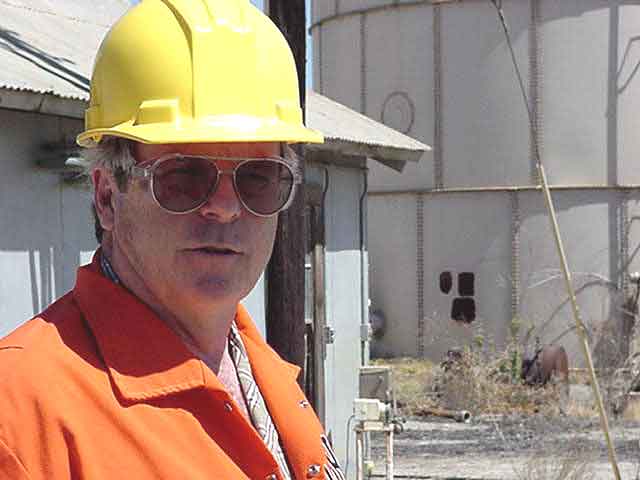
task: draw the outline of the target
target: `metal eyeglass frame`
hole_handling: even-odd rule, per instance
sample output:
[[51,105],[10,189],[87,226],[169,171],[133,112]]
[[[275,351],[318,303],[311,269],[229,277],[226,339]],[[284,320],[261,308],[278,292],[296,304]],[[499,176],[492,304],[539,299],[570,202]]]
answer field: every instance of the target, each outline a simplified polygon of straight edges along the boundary
[[[231,174],[234,191],[241,204],[247,211],[256,216],[266,218],[274,216],[288,208],[291,204],[295,196],[296,187],[300,182],[300,178],[296,171],[285,158],[272,156],[268,157],[248,158],[226,157],[215,157],[199,155],[186,155],[171,153],[150,161],[152,164],[148,166],[133,165],[128,170],[129,174],[135,177],[149,179],[149,187],[153,199],[158,206],[164,210],[172,214],[179,215],[191,213],[201,208],[210,198],[213,193],[217,190],[221,176],[224,174]],[[161,204],[156,196],[154,188],[154,172],[161,164],[168,160],[176,158],[177,157],[183,157],[204,159],[215,164],[218,161],[226,161],[239,162],[232,169],[222,169],[215,165],[218,172],[216,181],[203,200],[196,206],[183,212],[176,212],[168,209]],[[285,166],[291,174],[293,182],[287,199],[283,206],[274,212],[269,214],[264,214],[256,212],[247,205],[238,191],[236,180],[236,172],[239,167],[247,163],[266,160],[271,161]],[[143,162],[142,165],[149,162]]]

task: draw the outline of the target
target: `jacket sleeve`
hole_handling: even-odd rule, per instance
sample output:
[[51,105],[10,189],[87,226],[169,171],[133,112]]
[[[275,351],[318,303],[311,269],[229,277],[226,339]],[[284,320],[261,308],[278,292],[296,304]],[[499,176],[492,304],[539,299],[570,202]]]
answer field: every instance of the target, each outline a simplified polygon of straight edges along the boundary
[[31,480],[26,470],[20,461],[8,446],[0,438],[0,480]]

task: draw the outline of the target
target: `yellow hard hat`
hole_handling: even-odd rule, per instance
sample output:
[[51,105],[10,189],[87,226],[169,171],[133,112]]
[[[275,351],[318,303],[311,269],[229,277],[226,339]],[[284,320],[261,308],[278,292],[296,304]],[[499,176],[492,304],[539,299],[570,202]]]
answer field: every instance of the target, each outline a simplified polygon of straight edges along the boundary
[[85,114],[85,131],[76,138],[79,145],[89,147],[95,145],[106,135],[121,137],[145,143],[264,142],[324,142],[321,134],[304,126],[299,100],[297,72],[292,54],[286,40],[270,19],[246,0],[144,0],[120,19],[106,36],[97,55],[92,77],[90,105]]

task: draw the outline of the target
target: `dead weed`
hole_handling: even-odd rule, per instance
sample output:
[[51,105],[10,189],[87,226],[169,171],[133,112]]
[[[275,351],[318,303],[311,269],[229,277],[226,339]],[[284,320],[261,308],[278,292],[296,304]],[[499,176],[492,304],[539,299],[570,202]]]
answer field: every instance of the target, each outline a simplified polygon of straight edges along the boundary
[[466,349],[456,361],[443,367],[427,360],[404,358],[375,360],[376,365],[388,365],[392,367],[397,401],[402,413],[407,416],[419,416],[428,410],[435,408],[454,410],[469,410],[473,415],[486,414],[533,413],[541,413],[551,415],[558,413],[558,389],[552,385],[545,387],[534,387],[523,385],[519,378],[519,370],[515,371],[511,357],[507,352],[488,360],[483,354]]

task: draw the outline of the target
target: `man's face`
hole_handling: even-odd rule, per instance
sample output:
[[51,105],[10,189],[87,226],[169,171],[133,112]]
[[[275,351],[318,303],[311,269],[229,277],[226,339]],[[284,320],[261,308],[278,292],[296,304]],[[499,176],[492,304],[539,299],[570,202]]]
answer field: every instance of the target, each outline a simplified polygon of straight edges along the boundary
[[[231,175],[223,174],[216,190],[202,207],[191,213],[177,215],[167,212],[154,202],[150,191],[148,181],[136,178],[130,180],[126,192],[113,192],[112,256],[120,255],[119,264],[126,262],[131,273],[164,307],[173,310],[184,308],[206,309],[222,302],[237,302],[250,292],[266,265],[272,250],[277,224],[277,216],[266,218],[256,216],[245,209],[235,193]],[[229,144],[135,145],[134,155],[138,163],[152,161],[168,153],[180,153],[216,157],[255,158],[281,155],[278,143],[235,143]],[[229,170],[236,166],[236,161],[216,161],[218,168]]]

